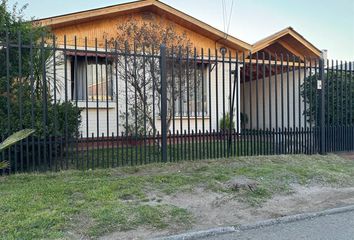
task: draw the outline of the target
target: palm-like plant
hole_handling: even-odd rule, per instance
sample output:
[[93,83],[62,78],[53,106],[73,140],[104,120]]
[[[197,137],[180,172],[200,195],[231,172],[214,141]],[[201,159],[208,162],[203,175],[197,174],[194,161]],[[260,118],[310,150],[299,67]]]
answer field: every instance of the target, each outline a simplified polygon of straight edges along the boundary
[[[0,144],[0,153],[11,146],[24,139],[31,135],[31,134],[35,132],[35,130],[31,129],[23,129],[13,134],[6,139],[1,143]],[[8,162],[6,161],[0,161],[0,169],[3,169],[8,167]]]
[[5,161],[0,161],[0,170],[3,169],[4,169],[8,167],[8,163]]

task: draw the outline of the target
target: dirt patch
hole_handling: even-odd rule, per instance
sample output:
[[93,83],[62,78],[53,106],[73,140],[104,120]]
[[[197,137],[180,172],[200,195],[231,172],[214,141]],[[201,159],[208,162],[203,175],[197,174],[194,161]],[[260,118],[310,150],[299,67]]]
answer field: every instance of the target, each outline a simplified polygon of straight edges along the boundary
[[352,152],[345,152],[337,153],[337,155],[345,159],[352,160],[354,160],[354,151],[350,151]]
[[314,187],[306,187],[294,186],[294,193],[289,195],[277,195],[258,207],[250,207],[249,204],[239,201],[232,195],[225,193],[218,193],[205,191],[198,189],[190,193],[181,193],[171,196],[166,196],[162,199],[162,203],[168,203],[179,207],[188,209],[195,217],[196,223],[194,228],[199,229],[207,227],[233,225],[242,224],[277,217],[312,211],[316,211],[339,206],[354,204],[354,188],[348,188]]
[[72,239],[89,240],[91,239],[84,234],[94,225],[92,219],[88,216],[85,214],[77,214],[71,219],[74,224],[75,222],[75,225],[71,227],[71,230],[67,231],[66,234],[65,239]]
[[354,204],[354,188],[343,188],[321,187],[317,186],[309,187],[297,186],[293,186],[295,193],[287,196],[276,196],[268,201],[260,208],[256,210],[256,214],[272,217],[277,217],[301,213],[312,211],[319,211],[325,209],[343,206],[351,204]]
[[[257,221],[312,211],[318,211],[330,208],[354,204],[354,188],[338,188],[314,186],[310,187],[297,186],[293,186],[293,193],[288,195],[277,195],[270,199],[260,206],[256,207],[252,207],[248,204],[240,201],[233,195],[227,193],[207,191],[201,188],[194,189],[192,192],[184,192],[172,195],[158,196],[152,193],[150,199],[159,199],[158,202],[152,200],[151,204],[169,204],[186,209],[193,214],[195,221],[192,229],[199,230],[213,227],[234,225],[251,223]],[[177,233],[178,231],[182,232],[188,229],[177,229],[170,225],[170,229],[166,229],[162,231],[140,228],[134,231],[122,232],[118,232],[99,238],[103,240],[120,239],[134,240],[132,239],[143,239]]]

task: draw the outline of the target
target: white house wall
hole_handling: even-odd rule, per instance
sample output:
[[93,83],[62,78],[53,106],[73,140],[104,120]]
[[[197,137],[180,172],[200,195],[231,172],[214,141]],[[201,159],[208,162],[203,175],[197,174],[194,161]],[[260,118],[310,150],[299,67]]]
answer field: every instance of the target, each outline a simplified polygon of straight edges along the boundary
[[[289,81],[286,73],[280,74],[265,79],[264,84],[265,114],[263,119],[263,79],[258,79],[258,114],[256,104],[257,97],[256,80],[242,84],[242,79],[238,86],[238,100],[235,95],[234,112],[234,120],[236,123],[236,128],[240,128],[239,122],[241,112],[246,113],[249,119],[246,128],[257,129],[257,114],[258,116],[258,125],[261,130],[263,127],[270,129],[282,126],[282,109],[284,118],[283,125],[288,128],[288,118],[289,120],[289,127],[298,127],[304,126],[305,119],[302,113],[304,109],[304,102],[301,98],[301,114],[299,111],[299,76],[301,85],[304,79],[304,70],[299,71],[289,72]],[[88,101],[89,107],[87,111],[85,101],[78,101],[78,105],[81,110],[82,123],[80,129],[82,136],[86,137],[86,128],[88,127],[89,136],[98,136],[107,135],[107,133],[117,135],[125,131],[123,124],[125,121],[120,116],[117,120],[117,105],[118,107],[118,117],[125,111],[125,84],[124,79],[118,79],[118,84],[119,90],[117,95],[116,90],[116,82],[114,77],[113,81],[114,97],[113,101],[109,101],[108,112],[106,105],[106,101],[100,101],[98,110],[95,101]],[[205,130],[212,131],[217,129],[217,117],[219,123],[223,116],[223,104],[225,104],[225,114],[230,111],[229,101],[230,93],[229,84],[230,78],[229,69],[229,65],[226,61],[224,67],[225,74],[223,79],[223,65],[220,61],[217,66],[211,65],[211,92],[209,95],[209,69],[203,74],[206,80],[207,112],[204,123]],[[65,83],[64,65],[56,69],[58,85],[63,87],[57,92],[57,100],[65,101],[65,93],[64,89]],[[182,129],[179,127],[181,122],[180,117],[176,116],[175,121],[175,131],[184,132],[188,132],[188,119],[185,115],[182,119]],[[190,122],[190,131],[198,132],[203,130],[202,117],[197,117],[197,129],[195,126],[195,119],[191,113]],[[67,95],[69,100],[71,100],[71,65],[69,60],[66,65],[67,71]],[[157,130],[161,132],[161,126],[158,111],[159,110],[157,100],[155,104],[156,114],[155,118]],[[283,80],[283,109],[282,104],[281,83]],[[287,111],[288,101],[287,95],[289,91],[289,116]],[[269,115],[269,105],[271,102],[271,121]],[[233,89],[234,76],[232,73],[231,78],[232,87]],[[133,96],[129,96],[127,101],[134,101]],[[225,95],[223,99],[223,80],[224,82]],[[173,122],[170,125],[170,131],[173,132]],[[275,90],[275,79],[277,79],[277,91]],[[109,129],[107,129],[107,112],[108,116]],[[252,85],[251,92],[251,102],[250,99],[250,85]],[[275,105],[276,93],[277,92],[277,105]],[[235,65],[233,63],[230,68],[235,69]],[[293,91],[293,85],[295,79],[295,91]],[[211,104],[211,113],[209,113],[209,104]],[[299,115],[301,115],[301,125],[299,123]],[[98,133],[97,130],[97,114],[98,116]],[[276,121],[276,113],[278,113],[278,121]],[[239,112],[236,113],[238,103]],[[218,111],[215,110],[218,102]],[[252,109],[250,109],[251,103],[252,100]],[[295,123],[294,120],[294,110],[295,112]],[[116,100],[118,95],[118,105]],[[210,130],[210,120],[212,128]],[[216,94],[217,87],[219,92]],[[215,98],[218,94],[218,100]],[[210,102],[208,97],[211,96]]]
[[[125,110],[125,84],[124,79],[118,79],[118,95],[116,91],[116,81],[113,77],[114,100],[108,102],[109,107],[107,111],[106,101],[99,101],[99,108],[96,107],[97,101],[88,101],[88,110],[86,107],[86,101],[77,101],[78,106],[81,110],[81,116],[82,122],[80,128],[80,132],[83,137],[87,137],[86,130],[88,126],[88,136],[102,136],[102,133],[105,136],[113,134],[115,135],[120,134],[125,131],[123,124],[125,121],[120,116],[117,120],[117,108],[119,117]],[[204,76],[206,83],[205,87],[207,91],[207,105],[206,109],[208,113],[205,116],[205,130],[212,131],[217,129],[217,115],[219,123],[223,115],[223,104],[225,104],[225,114],[230,111],[229,100],[229,83],[230,79],[229,68],[229,63],[225,60],[224,68],[225,74],[223,79],[223,64],[220,62],[217,67],[212,64],[211,79],[211,98],[209,102],[209,68],[205,71]],[[62,86],[57,93],[57,100],[65,101],[65,65],[56,69],[58,85]],[[69,59],[66,64],[67,74],[66,83],[67,81],[67,92],[68,100],[71,100],[74,105],[77,103],[71,99],[71,65]],[[192,115],[190,118],[190,131],[198,132],[203,130],[202,117],[197,117],[197,129],[195,126],[195,119]],[[176,131],[188,132],[188,120],[185,115],[182,119],[182,130],[180,127],[180,117],[176,116],[175,121]],[[239,125],[239,113],[236,113],[237,105],[241,103],[235,97],[234,110],[234,121]],[[158,104],[156,101],[156,126],[158,131],[160,131],[160,121],[158,113]],[[232,73],[231,78],[232,85],[231,94],[233,89],[234,77]],[[134,96],[128,96],[128,101],[134,101]],[[173,125],[171,122],[169,131],[173,132]],[[107,129],[107,113],[108,111],[108,117],[109,129]],[[223,99],[223,80],[224,84],[225,95]],[[216,112],[216,103],[218,102],[218,112]],[[211,104],[211,113],[209,113],[209,104]],[[235,63],[230,67],[235,70]],[[218,92],[216,95],[216,86],[218,86]],[[242,93],[238,92],[239,99]],[[212,129],[209,128],[211,120]],[[240,85],[236,88],[240,91]],[[241,105],[237,108],[241,110]],[[215,96],[218,95],[218,101]],[[118,96],[118,102],[116,98]]]
[[[303,99],[300,95],[301,101],[299,106],[299,80],[301,85],[304,80],[304,70],[302,69],[299,71],[289,72],[289,77],[287,80],[287,73],[280,74],[271,77],[269,82],[269,77],[264,79],[264,99],[265,113],[263,119],[263,78],[251,82],[253,83],[247,82],[244,85],[241,80],[241,106],[242,112],[247,114],[248,118],[248,123],[246,124],[246,128],[257,129],[257,115],[258,117],[258,125],[260,130],[264,128],[268,129],[279,128],[283,126],[289,128],[304,126],[305,119],[303,115],[304,105]],[[257,110],[257,89],[256,81],[258,81],[258,113]],[[282,123],[282,111],[284,114]],[[295,80],[295,88],[294,90],[293,85]],[[281,85],[283,81],[283,92]],[[294,120],[294,110],[295,112],[295,123]],[[275,103],[277,97],[277,105]],[[301,105],[301,113],[299,107]],[[251,108],[251,103],[252,101],[252,110]],[[271,121],[270,118],[270,112],[271,114]],[[308,72],[305,74],[308,76]],[[269,108],[271,105],[271,111]],[[244,86],[244,92],[243,89],[243,84]],[[283,93],[283,99],[282,96],[282,91]]]

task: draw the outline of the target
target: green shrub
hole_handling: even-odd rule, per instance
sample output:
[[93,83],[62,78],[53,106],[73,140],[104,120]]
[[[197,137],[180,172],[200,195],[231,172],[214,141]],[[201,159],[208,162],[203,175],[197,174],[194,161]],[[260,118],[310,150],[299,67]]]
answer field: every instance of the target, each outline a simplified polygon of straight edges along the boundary
[[[324,76],[326,93],[324,100],[324,104],[326,107],[325,115],[326,123],[332,125],[337,125],[354,124],[354,116],[353,111],[354,107],[354,77],[352,73],[333,70],[326,71]],[[319,74],[313,74],[305,79],[301,86],[301,96],[306,100],[306,109],[303,110],[303,115],[306,116],[306,120],[310,123],[320,124],[317,122],[320,118],[315,114],[319,114],[321,105],[321,92],[317,88],[317,81],[320,79]]]
[[[8,107],[8,95],[5,86],[6,81],[1,81],[0,86],[0,119],[4,119],[0,123],[0,131],[2,135],[6,135],[24,128],[32,128],[36,130],[35,136],[43,136],[45,131],[47,136],[63,136],[67,132],[69,137],[76,137],[79,133],[79,127],[81,123],[81,117],[80,110],[71,103],[69,102],[62,102],[54,104],[53,100],[50,96],[45,102],[40,94],[32,98],[30,85],[23,83],[21,87],[22,95],[22,100],[19,99],[20,92],[20,88],[19,84],[13,84],[11,90],[9,109]],[[8,108],[10,111],[10,116],[8,119]],[[47,124],[44,122],[46,117]],[[45,106],[47,110],[45,114]]]
[[225,131],[229,131],[235,129],[235,122],[234,120],[230,121],[230,113],[226,113],[225,116],[225,118],[221,118],[219,125],[221,130]]
[[[26,128],[32,128],[36,130],[35,136],[42,136],[46,131],[46,135],[57,136],[65,135],[65,129],[70,137],[76,137],[79,133],[79,127],[81,122],[79,109],[75,107],[70,103],[58,103],[54,104],[52,93],[54,88],[53,69],[53,63],[54,53],[50,47],[50,43],[45,43],[41,42],[51,38],[49,29],[34,24],[30,21],[23,19],[25,7],[17,8],[16,4],[12,7],[8,5],[8,1],[4,0],[0,0],[0,43],[5,44],[8,37],[10,43],[18,43],[20,35],[23,46],[32,44],[32,51],[27,47],[23,47],[20,55],[18,47],[10,47],[8,52],[6,46],[0,48],[0,137],[5,137],[16,131]],[[56,56],[56,66],[63,64],[62,60]],[[44,49],[40,47],[42,43],[48,46]],[[21,65],[18,58],[21,57]]]

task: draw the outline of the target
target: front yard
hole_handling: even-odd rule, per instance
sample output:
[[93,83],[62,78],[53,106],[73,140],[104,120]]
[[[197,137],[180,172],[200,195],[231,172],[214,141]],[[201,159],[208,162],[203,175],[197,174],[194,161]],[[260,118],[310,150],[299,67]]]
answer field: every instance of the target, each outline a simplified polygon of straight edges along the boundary
[[55,173],[22,174],[0,177],[0,232],[4,239],[71,239],[86,238],[121,239],[144,238],[180,232],[192,229],[199,229],[224,225],[234,225],[250,221],[280,216],[305,211],[352,203],[354,199],[354,161],[334,155],[320,156],[290,155],[283,156],[244,157],[229,159],[191,161],[163,164],[152,164],[144,166],[88,171],[66,171]]

